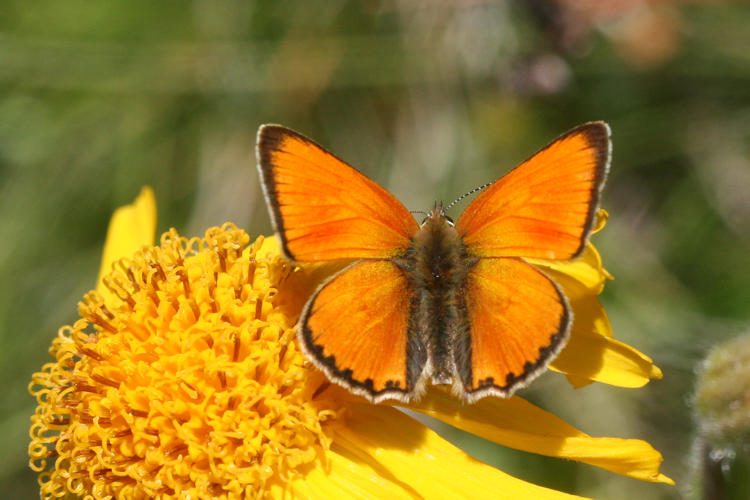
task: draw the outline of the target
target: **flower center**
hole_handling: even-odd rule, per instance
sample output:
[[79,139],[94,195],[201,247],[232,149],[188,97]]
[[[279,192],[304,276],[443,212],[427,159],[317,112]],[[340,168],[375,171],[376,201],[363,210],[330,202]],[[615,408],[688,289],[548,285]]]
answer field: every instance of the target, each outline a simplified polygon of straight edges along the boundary
[[31,389],[39,404],[32,421],[31,467],[41,472],[42,497],[58,497],[62,493],[91,494],[93,498],[186,497],[194,498],[254,496],[276,483],[282,486],[306,465],[324,458],[330,443],[330,425],[342,411],[342,404],[325,397],[326,378],[310,367],[296,346],[294,327],[299,311],[284,302],[294,269],[278,256],[258,256],[262,238],[249,245],[249,235],[229,224],[208,230],[204,238],[184,239],[173,230],[163,235],[160,246],[143,248],[130,260],[121,260],[104,280],[108,293],[90,292],[79,305],[81,320],[61,329],[50,350],[57,362],[47,364],[33,379]]

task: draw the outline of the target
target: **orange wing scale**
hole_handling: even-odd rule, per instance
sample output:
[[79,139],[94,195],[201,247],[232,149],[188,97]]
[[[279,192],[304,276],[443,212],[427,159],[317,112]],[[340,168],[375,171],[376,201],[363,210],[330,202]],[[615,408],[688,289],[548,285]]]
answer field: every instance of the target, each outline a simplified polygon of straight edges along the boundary
[[391,397],[398,398],[412,389],[408,374],[407,346],[411,295],[405,276],[392,262],[384,260],[354,263],[327,281],[309,301],[300,320],[300,339],[305,352],[329,377],[350,388],[354,392],[379,400]]
[[285,253],[294,260],[311,262],[344,259],[373,258],[388,258],[403,252],[409,245],[410,239],[418,228],[416,221],[407,209],[391,194],[350,166],[308,139],[283,127],[266,125],[259,130],[257,149],[259,170],[275,229],[281,239]]
[[607,172],[610,150],[609,127],[601,122],[593,122],[574,129],[558,139],[493,184],[469,205],[458,221],[457,228],[470,252],[477,257],[521,257],[560,260],[570,259],[580,254],[593,224],[600,191]]
[[526,385],[542,371],[567,341],[571,318],[567,301],[557,286],[541,272],[519,259],[511,258],[481,259],[470,271],[466,285],[468,319],[471,325],[470,354],[470,366],[457,366],[458,374],[471,401],[491,394],[506,397],[517,389]]

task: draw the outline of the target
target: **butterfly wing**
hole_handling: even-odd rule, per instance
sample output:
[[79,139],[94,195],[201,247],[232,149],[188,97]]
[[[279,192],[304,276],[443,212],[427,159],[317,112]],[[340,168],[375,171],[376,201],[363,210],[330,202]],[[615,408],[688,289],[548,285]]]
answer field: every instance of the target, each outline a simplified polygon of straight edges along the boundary
[[425,349],[416,336],[410,335],[411,301],[412,294],[406,277],[398,267],[388,260],[355,262],[325,282],[307,303],[299,322],[298,338],[304,352],[332,380],[354,392],[376,402],[386,399],[409,400],[418,391],[425,364]]
[[410,212],[393,196],[377,184],[312,141],[286,128],[273,125],[265,125],[259,129],[256,150],[259,172],[274,228],[281,240],[284,253],[291,259],[299,261],[321,261],[341,259],[376,258],[388,258],[403,252],[418,226]]
[[459,219],[456,225],[469,254],[479,259],[469,272],[465,283],[466,313],[470,326],[470,335],[456,340],[454,348],[455,374],[461,385],[456,388],[470,402],[488,395],[508,397],[539,375],[567,342],[572,316],[568,302],[558,285],[521,258],[561,260],[573,258],[582,252],[594,222],[600,191],[606,177],[610,154],[609,127],[601,122],[594,122],[576,128],[560,137],[492,185],[472,202]]
[[517,258],[498,258],[494,259],[481,259],[470,270],[465,283],[466,313],[471,329],[469,338],[462,339],[454,354],[456,376],[461,382],[459,390],[469,402],[489,395],[508,397],[517,389],[524,387],[542,372],[567,342],[572,317],[567,300],[557,285],[537,269]]
[[480,257],[505,257],[509,256],[558,260],[565,260],[579,255],[583,249],[594,222],[600,192],[607,174],[611,149],[609,128],[604,122],[592,122],[576,128],[561,136],[522,164],[494,183],[471,203],[460,217],[456,226],[471,254]]

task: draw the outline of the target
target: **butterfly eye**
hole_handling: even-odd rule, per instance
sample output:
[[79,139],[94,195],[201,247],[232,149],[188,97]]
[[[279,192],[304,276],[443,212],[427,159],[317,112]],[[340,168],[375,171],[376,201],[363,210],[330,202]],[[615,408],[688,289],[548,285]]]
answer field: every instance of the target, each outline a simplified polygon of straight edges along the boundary
[[455,225],[454,220],[450,217],[444,214],[443,214],[448,224],[452,227]]

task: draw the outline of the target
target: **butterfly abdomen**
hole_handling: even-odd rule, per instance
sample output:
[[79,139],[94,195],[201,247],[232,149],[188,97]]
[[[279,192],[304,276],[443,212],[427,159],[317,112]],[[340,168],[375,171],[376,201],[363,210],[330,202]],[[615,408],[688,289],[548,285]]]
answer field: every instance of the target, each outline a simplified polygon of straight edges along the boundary
[[450,384],[453,380],[455,351],[460,350],[463,357],[470,344],[469,327],[463,289],[468,272],[475,262],[467,253],[461,237],[441,209],[437,208],[431,212],[415,235],[409,253],[409,266],[405,269],[413,289],[412,317],[409,330],[412,337],[425,347],[429,363],[427,374],[435,384]]

